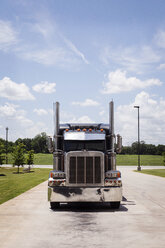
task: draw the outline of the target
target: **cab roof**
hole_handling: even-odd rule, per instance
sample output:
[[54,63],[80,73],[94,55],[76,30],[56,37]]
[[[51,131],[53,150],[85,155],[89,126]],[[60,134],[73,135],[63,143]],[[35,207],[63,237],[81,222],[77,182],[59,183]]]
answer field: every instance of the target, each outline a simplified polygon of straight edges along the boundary
[[109,124],[97,123],[67,123],[65,124],[60,124],[60,129],[63,130],[68,129],[72,130],[80,128],[80,129],[84,128],[89,129],[89,128],[100,129],[109,130]]

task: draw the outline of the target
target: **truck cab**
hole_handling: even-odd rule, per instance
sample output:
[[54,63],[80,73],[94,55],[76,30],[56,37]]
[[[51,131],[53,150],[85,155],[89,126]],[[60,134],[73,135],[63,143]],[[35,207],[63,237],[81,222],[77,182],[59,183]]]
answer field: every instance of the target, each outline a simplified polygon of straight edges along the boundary
[[117,134],[117,144],[115,144],[116,138],[114,132],[113,101],[110,104],[110,124],[95,123],[89,124],[85,123],[83,124],[73,123],[59,124],[59,103],[54,104],[55,130],[54,138],[53,140],[49,137],[48,143],[49,151],[53,153],[53,170],[50,172],[48,182],[48,199],[50,202],[50,207],[55,208],[60,206],[60,203],[77,202],[110,202],[111,208],[119,208],[122,197],[122,184],[120,171],[116,170],[116,152],[121,152],[121,136]]

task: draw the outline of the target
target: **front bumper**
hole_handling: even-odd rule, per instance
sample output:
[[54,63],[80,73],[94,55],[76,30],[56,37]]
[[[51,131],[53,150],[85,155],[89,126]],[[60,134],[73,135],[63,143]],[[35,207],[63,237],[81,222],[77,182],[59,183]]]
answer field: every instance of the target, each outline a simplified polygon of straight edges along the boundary
[[122,200],[122,186],[120,187],[90,187],[86,188],[80,187],[48,187],[48,201],[53,202],[79,202],[118,202]]

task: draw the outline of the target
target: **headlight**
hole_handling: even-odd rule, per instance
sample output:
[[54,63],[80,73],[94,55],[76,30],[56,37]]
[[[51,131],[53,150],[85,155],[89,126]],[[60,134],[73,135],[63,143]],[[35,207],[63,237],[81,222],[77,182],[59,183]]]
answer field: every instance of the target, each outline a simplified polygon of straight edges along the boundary
[[107,171],[105,174],[105,178],[121,178],[121,172],[119,171],[115,171],[109,170],[111,171]]
[[60,178],[64,179],[65,177],[65,173],[61,171],[51,171],[49,177],[50,178],[54,178],[55,179]]

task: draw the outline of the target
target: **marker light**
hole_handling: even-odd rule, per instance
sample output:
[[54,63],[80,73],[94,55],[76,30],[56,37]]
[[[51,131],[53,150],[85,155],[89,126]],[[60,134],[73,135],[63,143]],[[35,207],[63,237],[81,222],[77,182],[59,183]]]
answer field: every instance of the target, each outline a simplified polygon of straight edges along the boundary
[[112,179],[113,180],[106,178],[105,181],[104,185],[106,186],[113,187],[121,187],[122,185],[122,184],[121,180],[115,179],[116,180]]
[[117,175],[117,177],[120,178],[121,176],[121,174],[118,170]]
[[70,130],[68,129],[64,130],[67,132]]
[[103,129],[99,130],[102,132],[105,130]]
[[86,132],[86,129],[84,127],[83,131]]
[[77,129],[77,131],[80,131],[80,129]]
[[59,180],[55,179],[49,179],[48,182],[48,186],[52,187],[55,186],[65,186],[66,179],[65,181],[65,179],[63,180],[57,179]]
[[89,129],[89,132],[93,131],[91,130],[93,129]]

